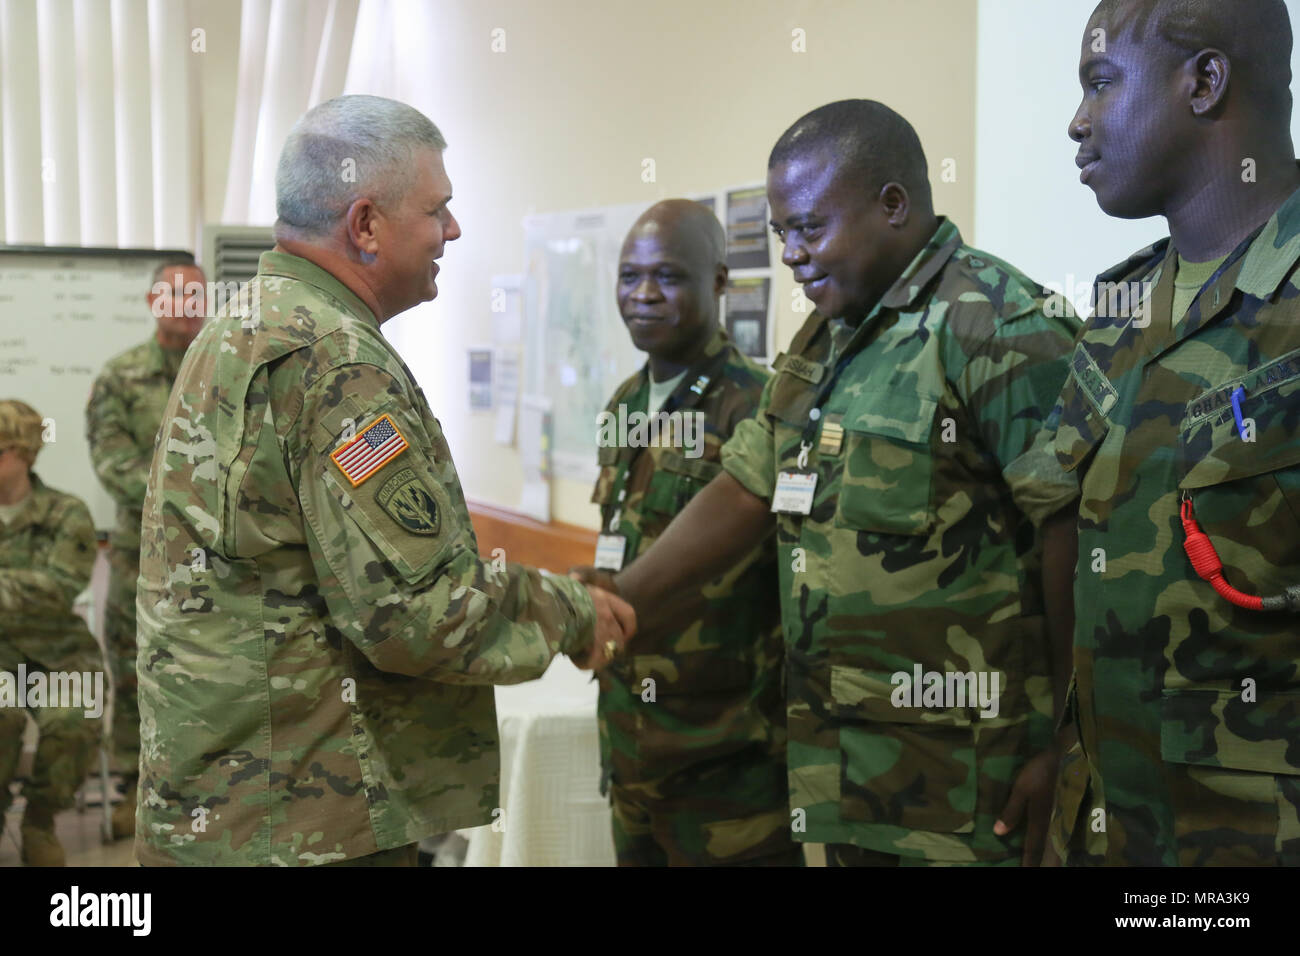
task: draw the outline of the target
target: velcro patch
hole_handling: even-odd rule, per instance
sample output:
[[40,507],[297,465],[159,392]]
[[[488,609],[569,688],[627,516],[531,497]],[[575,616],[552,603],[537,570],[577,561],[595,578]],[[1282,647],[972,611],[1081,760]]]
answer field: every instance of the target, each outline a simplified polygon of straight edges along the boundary
[[354,487],[358,486],[410,446],[389,415],[383,414],[330,455],[331,459]]
[[385,513],[404,529],[413,534],[436,536],[440,529],[440,514],[434,497],[412,468],[404,468],[386,480],[375,496],[375,500]]

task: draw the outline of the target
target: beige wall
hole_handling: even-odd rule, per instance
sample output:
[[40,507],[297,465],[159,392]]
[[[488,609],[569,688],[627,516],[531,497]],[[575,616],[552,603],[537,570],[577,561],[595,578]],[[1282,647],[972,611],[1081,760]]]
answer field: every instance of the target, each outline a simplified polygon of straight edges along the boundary
[[[468,412],[466,347],[490,342],[490,276],[523,268],[522,218],[529,213],[644,201],[763,181],[767,154],[776,137],[800,115],[828,101],[850,97],[879,98],[907,116],[916,126],[929,156],[937,206],[970,233],[973,208],[974,102],[976,7],[974,0],[848,0],[841,2],[678,0],[592,2],[501,0],[439,0],[440,22],[425,47],[441,78],[437,88],[410,98],[440,126],[450,143],[445,158],[465,236],[448,247],[437,300],[385,326],[420,381],[449,438],[467,496],[507,507],[517,505],[521,479],[518,452],[492,443],[492,414]],[[553,491],[553,518],[595,528],[598,519],[586,486],[556,480]],[[779,306],[775,344],[783,348],[803,319],[790,308],[792,284],[787,270],[777,262],[775,295]],[[956,159],[956,183],[937,181],[944,158]],[[641,160],[656,160],[657,183],[641,182]],[[491,30],[505,28],[507,52],[491,52]],[[794,29],[805,30],[807,53],[792,52]]]

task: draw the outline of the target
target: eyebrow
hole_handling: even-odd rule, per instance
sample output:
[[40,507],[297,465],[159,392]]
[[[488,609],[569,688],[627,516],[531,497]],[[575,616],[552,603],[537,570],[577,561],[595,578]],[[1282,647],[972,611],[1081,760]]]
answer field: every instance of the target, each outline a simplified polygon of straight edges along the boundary
[[1118,69],[1117,64],[1107,56],[1101,55],[1092,56],[1081,64],[1079,68],[1079,75],[1081,80],[1085,77],[1090,70],[1100,67],[1109,67],[1113,69]]

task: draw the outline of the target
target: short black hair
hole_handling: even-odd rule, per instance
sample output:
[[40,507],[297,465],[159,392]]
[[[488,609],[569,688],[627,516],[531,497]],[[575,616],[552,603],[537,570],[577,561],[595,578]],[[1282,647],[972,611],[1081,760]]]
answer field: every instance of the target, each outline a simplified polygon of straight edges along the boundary
[[1235,77],[1242,82],[1248,99],[1269,112],[1284,111],[1288,126],[1291,112],[1291,59],[1293,40],[1292,27],[1285,0],[1102,0],[1092,18],[1103,18],[1117,30],[1130,30],[1139,43],[1156,36],[1168,46],[1170,54],[1187,58],[1206,48],[1220,49],[1228,56]]
[[807,113],[782,134],[770,153],[768,169],[813,152],[822,152],[834,158],[843,169],[860,181],[865,189],[875,193],[887,183],[896,181],[905,187],[914,203],[927,207],[932,203],[926,157],[919,138],[911,124],[898,113],[881,103],[872,100],[853,99],[834,102]]

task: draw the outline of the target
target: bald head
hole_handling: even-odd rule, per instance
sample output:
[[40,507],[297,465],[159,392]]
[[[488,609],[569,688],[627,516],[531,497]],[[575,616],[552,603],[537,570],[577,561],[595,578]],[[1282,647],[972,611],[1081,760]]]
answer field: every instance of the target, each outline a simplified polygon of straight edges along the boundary
[[913,207],[924,212],[933,209],[927,162],[919,137],[910,123],[898,113],[881,103],[869,100],[855,99],[834,102],[814,110],[797,120],[778,140],[769,156],[768,169],[814,154],[826,156],[838,167],[841,175],[852,179],[855,185],[874,195],[890,182],[898,183],[907,190]]
[[1235,80],[1245,92],[1241,105],[1268,115],[1289,125],[1291,102],[1291,58],[1293,38],[1289,14],[1284,0],[1102,0],[1092,16],[1092,24],[1131,37],[1143,47],[1157,40],[1157,46],[1171,62],[1180,62],[1203,50],[1215,49],[1227,54]]
[[637,237],[654,236],[661,245],[673,248],[704,272],[725,264],[726,252],[725,232],[716,215],[707,207],[698,202],[684,199],[669,199],[657,203],[640,216],[629,232],[625,245]]
[[727,273],[725,232],[712,210],[695,201],[672,199],[657,203],[640,216],[628,232],[620,256],[617,296],[620,312],[636,347],[650,354],[652,367],[658,381],[673,369],[692,365],[718,329],[718,300],[725,288]]

